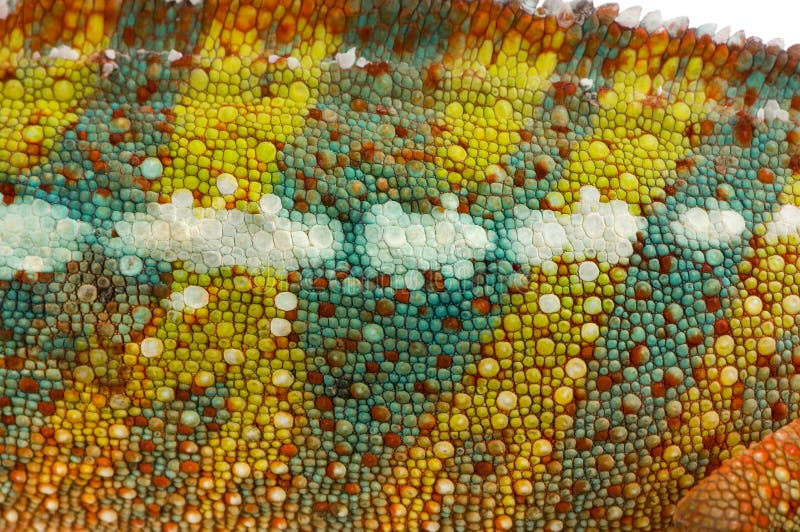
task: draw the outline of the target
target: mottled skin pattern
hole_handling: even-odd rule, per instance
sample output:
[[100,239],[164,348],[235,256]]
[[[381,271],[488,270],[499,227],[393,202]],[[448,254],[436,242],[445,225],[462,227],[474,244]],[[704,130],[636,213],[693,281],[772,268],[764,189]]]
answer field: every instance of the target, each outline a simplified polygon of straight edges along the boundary
[[688,28],[684,22],[635,24],[614,5],[575,4],[556,13],[487,1],[310,0],[306,1],[19,0],[0,25],[0,530],[664,530],[747,530],[800,528],[800,429],[800,249],[799,50]]

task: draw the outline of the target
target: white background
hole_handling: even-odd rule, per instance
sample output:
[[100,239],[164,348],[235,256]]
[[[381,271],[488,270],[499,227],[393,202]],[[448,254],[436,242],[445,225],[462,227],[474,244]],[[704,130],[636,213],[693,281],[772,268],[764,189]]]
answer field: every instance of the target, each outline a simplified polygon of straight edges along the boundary
[[[800,1],[796,0],[625,0],[614,0],[620,7],[620,11],[637,5],[642,7],[642,16],[651,11],[659,10],[665,20],[680,16],[689,16],[690,27],[697,27],[707,23],[716,23],[718,30],[730,25],[731,34],[743,29],[747,36],[759,37],[766,42],[776,38],[783,38],[787,47],[800,42]],[[611,0],[594,0],[595,6],[611,3]]]

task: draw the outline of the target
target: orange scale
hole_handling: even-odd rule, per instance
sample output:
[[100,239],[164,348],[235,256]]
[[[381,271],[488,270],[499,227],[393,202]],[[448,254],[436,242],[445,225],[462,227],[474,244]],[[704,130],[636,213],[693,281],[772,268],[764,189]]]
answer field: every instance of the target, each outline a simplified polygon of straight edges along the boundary
[[767,462],[769,458],[769,454],[768,454],[770,450],[774,450],[774,447],[767,442],[765,444],[763,449],[755,451],[752,456],[754,461],[759,463],[763,463]]
[[759,484],[757,488],[757,492],[760,499],[768,502],[775,496],[775,492],[772,487],[767,484]]
[[192,461],[188,460],[181,463],[180,467],[180,471],[189,475],[194,475],[198,473],[200,469],[199,463]]
[[164,476],[156,476],[153,480],[153,484],[157,487],[161,488],[165,488],[169,486],[171,483],[170,479]]
[[[273,517],[269,523],[270,529],[275,530],[287,530],[289,525],[287,519],[282,517]],[[249,518],[244,518],[247,519]]]

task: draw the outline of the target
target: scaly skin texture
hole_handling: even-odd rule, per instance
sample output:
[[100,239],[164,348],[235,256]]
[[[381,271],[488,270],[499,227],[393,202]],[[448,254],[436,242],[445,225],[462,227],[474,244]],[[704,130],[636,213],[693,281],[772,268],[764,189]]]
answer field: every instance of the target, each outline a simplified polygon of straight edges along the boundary
[[798,526],[800,369],[800,226],[798,52],[735,37],[723,44],[678,22],[663,28],[627,27],[615,7],[582,4],[558,13],[532,12],[512,3],[417,0],[290,1],[20,0],[0,27],[0,530],[436,530],[783,529]]

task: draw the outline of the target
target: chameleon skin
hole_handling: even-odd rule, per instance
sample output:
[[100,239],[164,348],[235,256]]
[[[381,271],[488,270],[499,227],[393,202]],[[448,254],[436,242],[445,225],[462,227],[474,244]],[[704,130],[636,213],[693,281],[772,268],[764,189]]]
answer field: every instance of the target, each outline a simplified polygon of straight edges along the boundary
[[21,0],[0,25],[0,530],[543,530],[784,529],[797,527],[800,313],[798,69],[799,51],[744,38],[714,39],[708,27],[691,30],[682,22],[633,26],[612,6],[574,5],[555,13],[529,11],[514,2],[211,0],[201,2]]
[[676,528],[711,531],[720,529],[753,530],[776,528],[791,529],[798,525],[791,517],[796,511],[798,503],[797,489],[798,467],[800,454],[798,424],[794,422],[768,436],[748,451],[729,460],[698,484],[683,501],[679,502],[675,516]]

